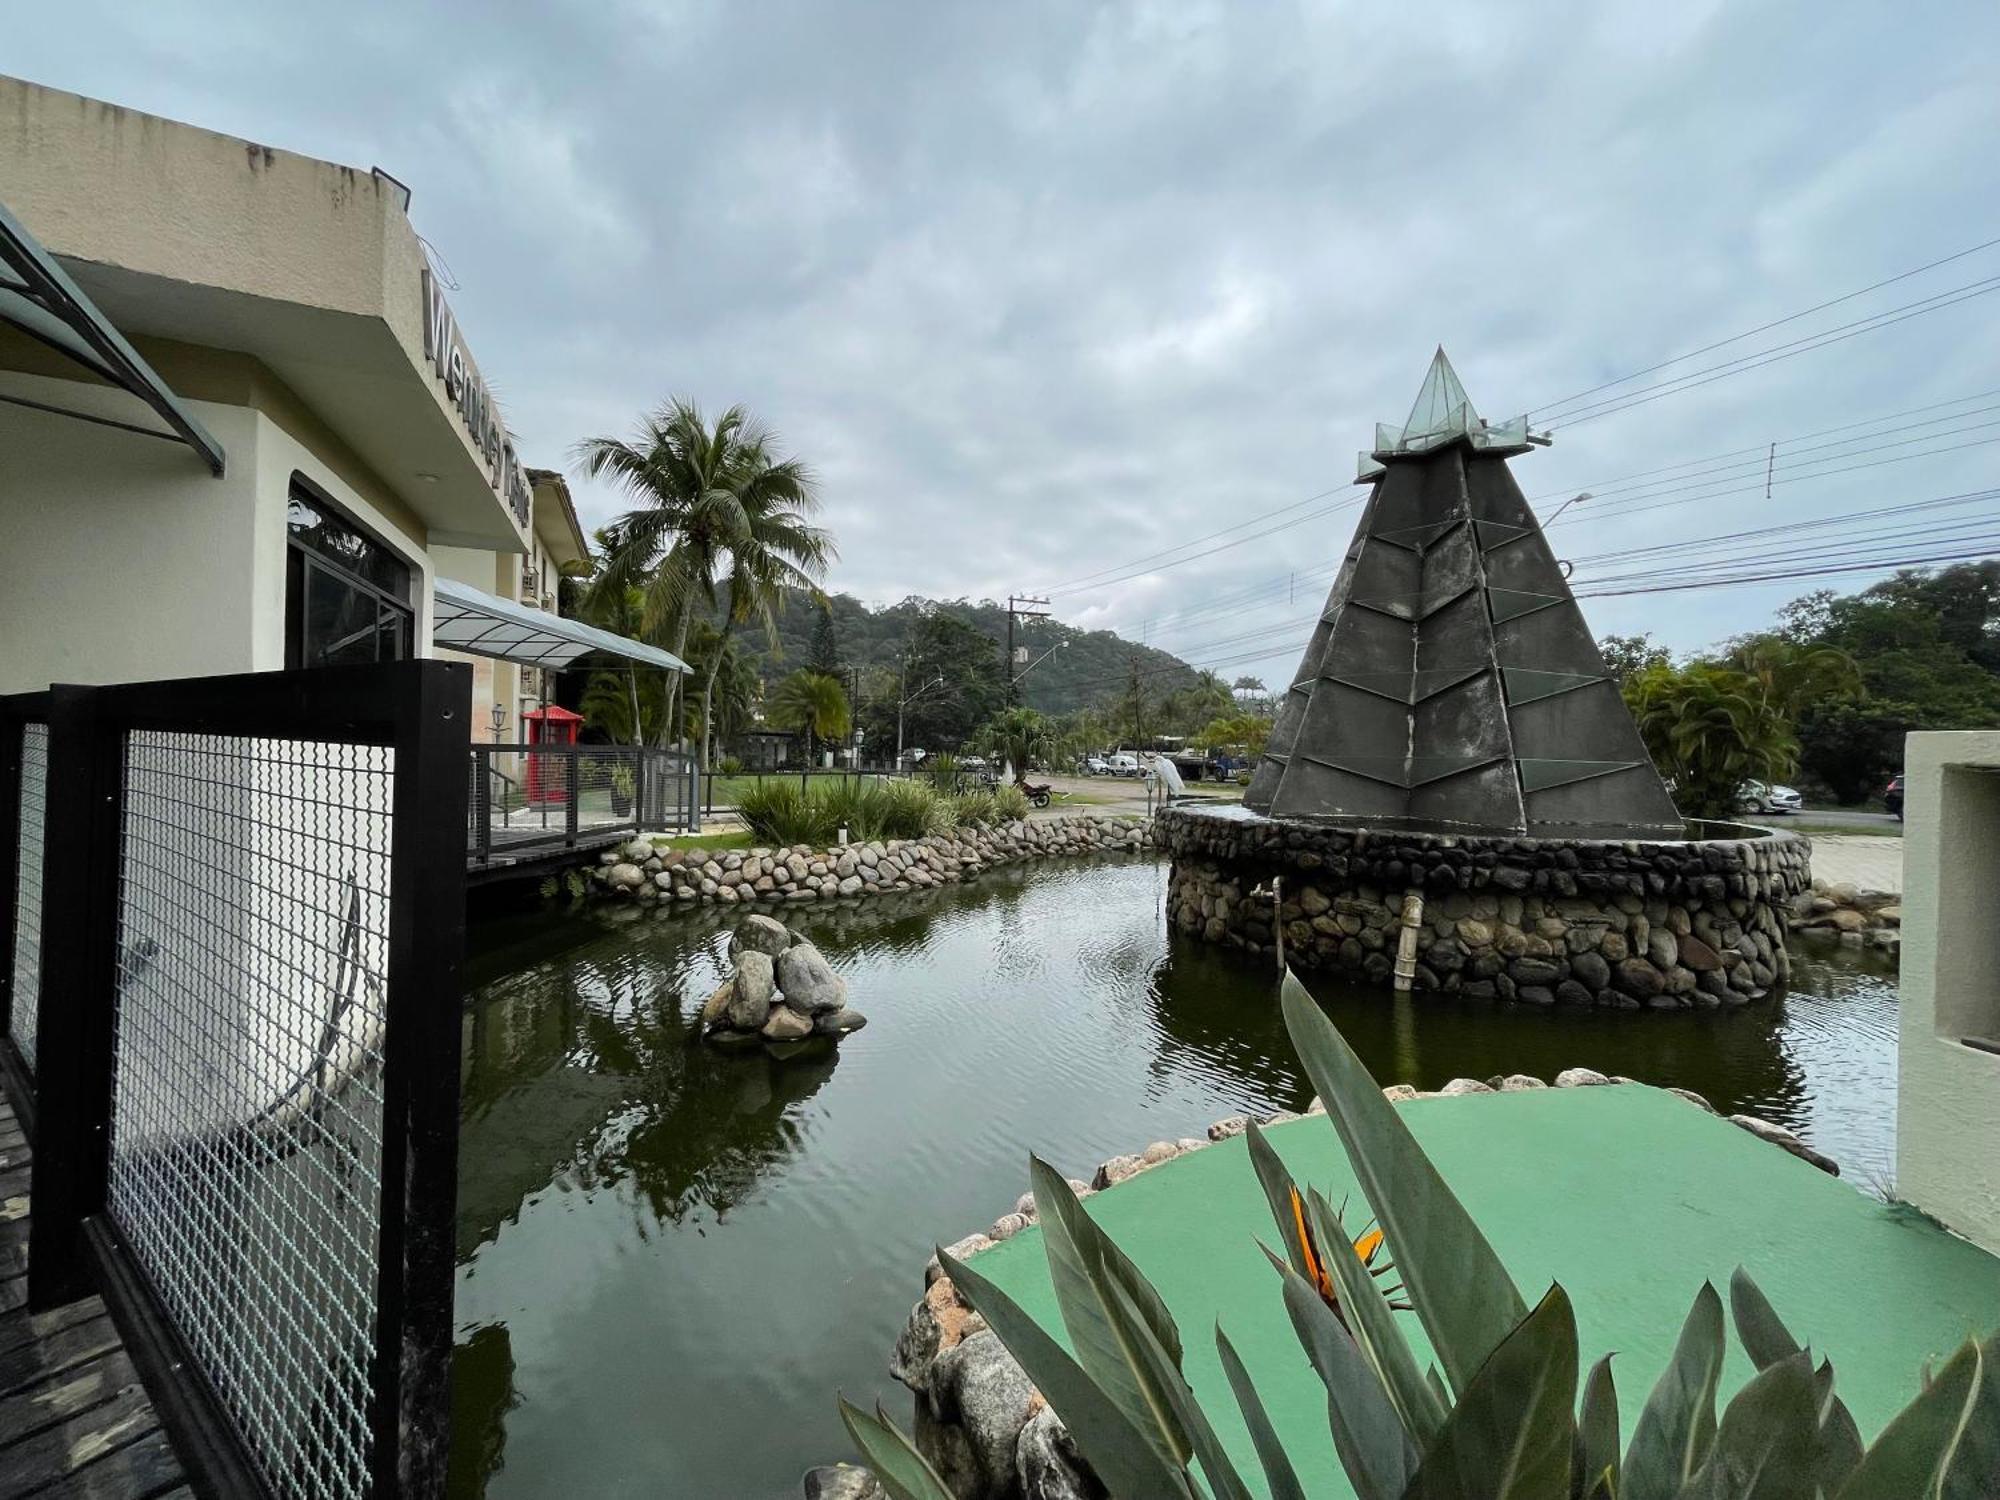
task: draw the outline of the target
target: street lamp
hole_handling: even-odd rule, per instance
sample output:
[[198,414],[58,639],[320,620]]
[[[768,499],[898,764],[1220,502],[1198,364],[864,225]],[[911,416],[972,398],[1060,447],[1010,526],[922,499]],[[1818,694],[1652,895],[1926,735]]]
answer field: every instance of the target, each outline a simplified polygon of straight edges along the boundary
[[[944,679],[941,673],[900,699],[897,705],[897,737],[895,766],[900,771],[902,754],[904,749],[904,708],[928,692],[944,686]],[[904,672],[906,677],[907,662],[904,662]]]
[[499,744],[506,717],[506,708],[504,703],[496,700],[491,707],[489,716],[491,725],[493,742]]
[[1544,528],[1550,525],[1567,509],[1571,506],[1591,500],[1594,496],[1592,492],[1586,491],[1579,493],[1563,503],[1543,524]]
[[1010,687],[1018,683],[1031,671],[1042,662],[1059,650],[1066,649],[1070,642],[1066,639],[1058,642],[1011,677],[1009,683]]

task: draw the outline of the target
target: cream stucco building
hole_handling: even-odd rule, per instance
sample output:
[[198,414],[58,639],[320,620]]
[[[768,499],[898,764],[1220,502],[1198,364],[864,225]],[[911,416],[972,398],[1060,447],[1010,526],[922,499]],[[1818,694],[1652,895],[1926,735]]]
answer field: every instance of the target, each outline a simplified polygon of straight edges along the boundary
[[2000,986],[1996,986],[1990,936],[1996,902],[2000,902],[2000,731],[1915,733],[1907,737],[1904,763],[1906,780],[1896,1194],[1987,1249],[2000,1255]]
[[[656,668],[679,666],[663,654],[577,627],[545,640],[519,622],[520,609],[554,612],[558,571],[587,557],[587,544],[560,476],[531,469],[509,434],[408,217],[409,191],[387,174],[321,161],[14,79],[0,81],[0,449],[0,555],[10,560],[0,604],[0,691],[386,659],[466,646],[478,657],[474,734],[491,737],[496,703],[513,738],[520,709],[549,691],[541,672],[611,643]],[[438,582],[454,589],[452,606],[440,613]]]

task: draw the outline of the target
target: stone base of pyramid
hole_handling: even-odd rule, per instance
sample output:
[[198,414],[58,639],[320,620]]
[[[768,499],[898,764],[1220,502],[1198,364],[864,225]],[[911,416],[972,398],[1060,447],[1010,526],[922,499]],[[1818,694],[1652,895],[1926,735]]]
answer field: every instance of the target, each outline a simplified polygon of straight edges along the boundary
[[1790,900],[1810,886],[1810,842],[1803,837],[1737,825],[1702,825],[1702,838],[1510,837],[1354,827],[1324,820],[1273,818],[1237,806],[1185,805],[1160,812],[1155,837],[1172,857],[1168,917],[1185,932],[1271,959],[1281,935],[1286,962],[1296,967],[1335,970],[1390,988],[1408,895],[1422,897],[1413,986],[1472,998],[1624,1008],[1679,1009],[1743,1004],[1780,986],[1789,974],[1784,918]]

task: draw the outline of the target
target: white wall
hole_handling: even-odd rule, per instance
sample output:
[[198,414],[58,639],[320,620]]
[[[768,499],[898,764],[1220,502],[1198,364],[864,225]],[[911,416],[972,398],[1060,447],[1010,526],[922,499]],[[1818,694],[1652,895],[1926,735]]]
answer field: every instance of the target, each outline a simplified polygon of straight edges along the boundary
[[[250,407],[195,401],[187,405],[224,447],[229,461],[221,479],[184,446],[10,404],[0,404],[0,692],[34,691],[55,682],[104,683],[283,668],[287,500],[293,471],[304,474],[411,563],[420,652],[427,652],[430,633],[430,570],[422,542],[355,492],[286,429]],[[0,370],[0,392],[133,420],[135,403],[119,391]]]
[[1969,1036],[2000,1045],[2000,1001],[1992,917],[2000,898],[2000,732],[1912,733],[1906,742],[1903,932],[1901,951],[1901,1021],[1896,1194],[1987,1249],[2000,1254],[2000,1056],[1965,1043]]

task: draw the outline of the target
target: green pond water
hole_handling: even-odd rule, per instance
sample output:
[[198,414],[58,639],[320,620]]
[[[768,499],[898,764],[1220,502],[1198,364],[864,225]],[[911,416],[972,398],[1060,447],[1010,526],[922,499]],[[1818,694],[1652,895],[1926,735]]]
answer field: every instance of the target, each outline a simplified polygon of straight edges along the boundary
[[[1105,1157],[1202,1131],[1222,1114],[1303,1108],[1310,1096],[1277,1020],[1275,977],[1258,965],[1168,933],[1165,862],[1146,857],[985,874],[971,886],[784,913],[826,952],[871,1023],[832,1058],[785,1062],[719,1053],[694,1041],[694,1010],[722,976],[728,926],[722,915],[639,916],[634,910],[518,913],[475,920],[467,961],[453,1490],[459,1497],[796,1497],[803,1469],[850,1454],[833,1405],[836,1390],[907,1419],[908,1397],[885,1372],[932,1246],[988,1226],[1023,1191],[1030,1148],[1079,1177]],[[1894,971],[1865,958],[1800,955],[1790,995],[1734,1011],[1600,1014],[1403,997],[1317,979],[1311,986],[1380,1079],[1434,1088],[1454,1077],[1583,1067],[1701,1091],[1721,1109],[1780,1121],[1835,1158],[1861,1191],[1885,1186],[1894,1155]]]

